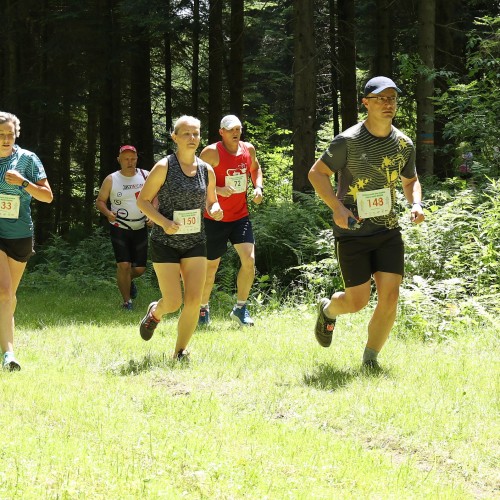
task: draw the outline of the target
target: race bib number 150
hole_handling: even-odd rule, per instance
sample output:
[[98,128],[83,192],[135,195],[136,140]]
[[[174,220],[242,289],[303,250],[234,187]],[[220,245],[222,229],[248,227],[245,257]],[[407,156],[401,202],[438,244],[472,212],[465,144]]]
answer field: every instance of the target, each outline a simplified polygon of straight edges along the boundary
[[180,227],[176,234],[184,234],[199,233],[201,230],[201,209],[190,210],[174,211],[173,215],[173,219]]

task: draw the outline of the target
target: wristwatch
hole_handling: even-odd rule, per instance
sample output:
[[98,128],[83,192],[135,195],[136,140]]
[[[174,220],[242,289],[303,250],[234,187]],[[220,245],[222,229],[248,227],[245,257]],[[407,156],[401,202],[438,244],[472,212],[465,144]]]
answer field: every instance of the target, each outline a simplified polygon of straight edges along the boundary
[[29,181],[25,179],[25,181],[24,179],[21,185],[23,188],[27,188],[28,187],[30,183]]

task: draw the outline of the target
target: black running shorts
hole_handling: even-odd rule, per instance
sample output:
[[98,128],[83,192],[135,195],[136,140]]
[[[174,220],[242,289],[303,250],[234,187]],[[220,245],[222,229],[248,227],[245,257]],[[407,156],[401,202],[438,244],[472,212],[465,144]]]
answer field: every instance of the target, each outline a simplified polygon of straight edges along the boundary
[[153,240],[151,240],[151,258],[153,263],[180,263],[181,259],[196,257],[206,257],[207,253],[205,243],[198,244],[188,249],[178,249],[164,245]]
[[248,217],[245,217],[236,221],[229,222],[217,221],[205,218],[205,231],[207,239],[207,256],[208,260],[215,260],[221,257],[226,253],[228,240],[233,245],[243,243],[248,243],[255,244],[255,241],[252,229],[252,224]]
[[110,225],[110,235],[115,257],[117,263],[122,262],[129,262],[136,267],[146,267],[147,262],[148,244],[148,236],[147,227],[137,230],[124,229]]
[[400,228],[385,231],[368,236],[354,237],[347,236],[336,239],[336,252],[344,283],[346,288],[357,286],[369,281],[375,272],[383,272],[404,275],[404,246],[400,230]]
[[0,238],[0,251],[5,252],[8,257],[16,261],[21,262],[27,262],[31,256],[33,256],[35,253],[33,246],[33,237],[28,237],[26,238],[20,238],[12,239]]

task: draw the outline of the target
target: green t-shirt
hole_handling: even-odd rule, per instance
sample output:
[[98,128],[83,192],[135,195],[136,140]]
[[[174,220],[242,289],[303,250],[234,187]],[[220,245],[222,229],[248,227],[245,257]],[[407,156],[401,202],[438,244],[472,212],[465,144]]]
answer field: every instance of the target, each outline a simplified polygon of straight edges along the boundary
[[19,196],[20,206],[19,211],[19,215],[17,219],[0,217],[0,238],[11,239],[25,238],[33,235],[33,224],[31,213],[30,205],[32,197],[26,190],[19,186],[11,185],[5,182],[5,175],[8,170],[16,170],[26,179],[34,183],[46,178],[45,170],[40,160],[37,155],[29,151],[23,149],[15,144],[12,154],[8,157],[4,158],[0,158],[0,194]]

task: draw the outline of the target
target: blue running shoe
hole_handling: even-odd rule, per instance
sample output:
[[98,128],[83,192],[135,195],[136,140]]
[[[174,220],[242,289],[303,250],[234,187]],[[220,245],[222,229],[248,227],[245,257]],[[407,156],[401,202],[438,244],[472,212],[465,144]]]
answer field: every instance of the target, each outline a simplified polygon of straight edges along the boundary
[[254,326],[254,323],[247,309],[245,304],[245,306],[239,307],[235,306],[230,314],[230,318],[237,322],[240,327],[247,326]]
[[18,362],[15,357],[13,352],[8,351],[4,353],[2,366],[4,370],[13,371],[18,371],[22,368]]
[[200,308],[199,318],[198,325],[203,326],[208,326],[210,323],[210,313],[208,308],[202,308],[204,307]]
[[138,293],[137,287],[132,279],[130,287],[130,297],[131,299],[135,299],[137,297]]
[[122,304],[122,309],[126,311],[131,311],[133,308],[132,302],[128,301]]

